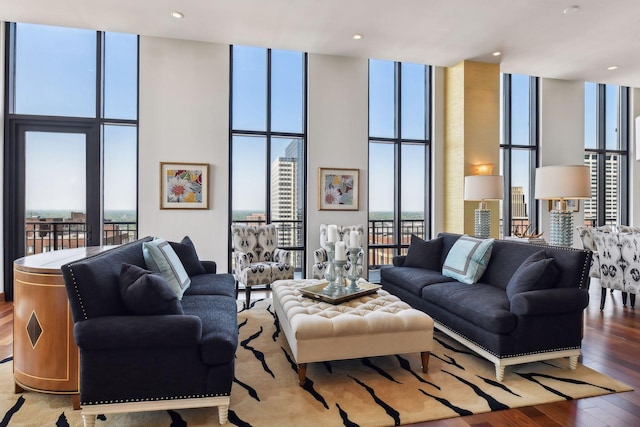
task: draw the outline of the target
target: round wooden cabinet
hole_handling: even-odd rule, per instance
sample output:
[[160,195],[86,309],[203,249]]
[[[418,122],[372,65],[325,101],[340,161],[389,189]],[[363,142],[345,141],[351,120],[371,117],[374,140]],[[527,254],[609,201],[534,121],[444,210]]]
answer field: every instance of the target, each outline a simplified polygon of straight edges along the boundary
[[74,409],[79,409],[79,352],[73,337],[73,323],[60,266],[99,253],[115,246],[92,247],[60,250],[24,257],[14,261],[14,376],[17,392],[26,389],[41,392],[71,395]]

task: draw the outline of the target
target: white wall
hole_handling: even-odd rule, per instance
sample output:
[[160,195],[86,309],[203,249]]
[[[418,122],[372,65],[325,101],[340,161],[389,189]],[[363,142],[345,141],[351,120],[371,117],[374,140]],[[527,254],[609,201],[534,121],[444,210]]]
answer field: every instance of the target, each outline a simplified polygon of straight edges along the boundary
[[[541,78],[540,83],[540,124],[540,166],[561,165],[584,165],[584,83],[580,82]],[[548,242],[549,236],[549,213],[547,201],[540,201],[540,227],[539,232],[544,232],[544,237]],[[582,200],[580,212],[574,213],[574,225],[582,224],[585,220]],[[575,231],[573,247],[582,248],[580,240]]]
[[[228,246],[228,200],[229,52],[229,47],[224,45],[148,37],[140,37],[139,186],[138,220],[140,237],[149,235],[158,236],[171,240],[179,240],[187,234],[193,240],[200,258],[216,260],[220,272],[227,272]],[[168,162],[188,162],[209,163],[210,189],[208,210],[159,210],[159,165],[161,161]]]
[[630,135],[629,148],[630,167],[629,178],[630,210],[629,215],[630,225],[640,226],[640,137],[640,129],[636,129],[636,123],[635,118],[640,116],[640,89],[634,87],[630,92],[630,122],[629,137]]
[[[308,79],[309,83],[308,98],[308,126],[307,231],[307,267],[313,263],[313,251],[320,247],[319,232],[320,224],[337,224],[342,225],[367,224],[368,212],[368,61],[364,59],[313,54],[308,54]],[[318,167],[339,168],[359,168],[359,211],[320,211],[318,205]]]

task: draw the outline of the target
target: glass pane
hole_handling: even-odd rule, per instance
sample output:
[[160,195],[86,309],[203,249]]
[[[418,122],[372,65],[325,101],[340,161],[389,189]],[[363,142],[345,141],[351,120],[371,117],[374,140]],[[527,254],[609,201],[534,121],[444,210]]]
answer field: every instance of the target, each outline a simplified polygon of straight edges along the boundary
[[621,162],[626,160],[626,156],[619,155],[613,154],[615,155],[606,155],[605,162],[605,224],[620,224],[619,219],[620,215],[619,208],[620,195],[621,169]]
[[233,122],[232,127],[237,130],[251,130],[266,131],[267,70],[267,49],[261,48],[238,46],[233,46],[232,107]]
[[259,223],[265,224],[266,216],[266,139],[262,137],[234,136],[232,140],[232,175],[231,179],[232,201],[232,221]]
[[137,120],[138,46],[138,39],[136,35],[117,33],[104,33],[104,67],[105,71],[104,82],[104,118]]
[[585,139],[584,143],[586,148],[594,149],[597,148],[597,120],[596,116],[597,106],[597,84],[587,82],[585,85]]
[[511,179],[511,210],[512,214],[511,233],[513,235],[527,231],[527,233],[534,233],[538,231],[530,229],[530,220],[529,216],[530,208],[529,203],[531,199],[530,165],[532,159],[533,151],[525,149],[513,149],[511,155],[512,168]]
[[304,205],[303,176],[303,163],[304,156],[302,139],[282,138],[273,138],[271,146],[271,211],[272,223],[278,224],[278,235],[279,245],[287,247],[298,246],[303,246],[301,225],[303,217],[302,210]]
[[395,103],[396,99],[395,88],[395,63],[391,61],[369,60],[369,135],[372,137],[381,137],[392,138],[396,136]]
[[57,249],[81,247],[85,246],[86,202],[86,134],[37,132],[25,132],[25,214],[26,218],[25,229],[26,236],[25,247],[30,254],[39,253]]
[[392,263],[391,257],[396,254],[391,250],[372,248],[371,245],[387,245],[395,243],[393,222],[394,216],[394,145],[371,142],[369,146],[369,236],[370,251],[369,265],[373,267],[381,265],[387,265]]
[[423,65],[407,63],[401,63],[401,106],[402,118],[401,116],[402,130],[401,137],[405,139],[426,139],[426,125],[427,121],[426,112],[427,99],[426,84],[426,73],[427,67]]
[[15,113],[24,114],[82,117],[96,117],[96,39],[97,35],[95,31],[18,23],[16,27]]
[[414,234],[422,238],[425,238],[424,227],[425,214],[424,210],[425,200],[425,154],[426,146],[422,144],[402,144],[402,168],[401,172],[402,186],[400,194],[401,196],[401,245],[410,245],[410,235]]
[[136,238],[137,202],[137,128],[130,126],[119,126],[109,125],[103,127],[104,161],[104,181],[103,198],[104,210],[103,214],[104,222],[103,230],[104,234],[103,244],[123,244]]
[[531,145],[529,134],[530,130],[530,76],[522,75],[513,74],[511,77],[511,145]]
[[597,154],[593,153],[585,153],[584,164],[590,167],[591,185],[591,198],[584,200],[584,219],[585,225],[592,226],[597,225],[597,204],[598,196],[597,198],[598,176],[598,169]]
[[299,52],[272,50],[271,55],[271,101],[272,105],[271,118],[271,131],[281,132],[303,133],[304,93],[304,54]]
[[611,150],[616,150],[620,149],[618,132],[619,116],[619,87],[615,85],[606,85],[605,88],[605,122],[606,120],[605,127],[606,149]]

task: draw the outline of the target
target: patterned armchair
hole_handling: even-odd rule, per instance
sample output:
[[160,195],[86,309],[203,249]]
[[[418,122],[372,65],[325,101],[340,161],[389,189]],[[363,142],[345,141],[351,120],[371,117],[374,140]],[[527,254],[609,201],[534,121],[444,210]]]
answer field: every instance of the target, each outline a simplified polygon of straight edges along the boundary
[[[312,278],[316,279],[320,279],[324,278],[324,273],[327,267],[328,257],[326,250],[322,247],[314,251],[314,263],[312,267]],[[365,234],[365,227],[362,223],[357,225],[337,226],[339,240],[344,241],[348,248],[349,242],[350,231],[357,231],[360,235],[360,241],[363,248],[366,241]],[[321,224],[320,229],[320,238],[321,246],[324,246],[327,240],[327,224]],[[362,261],[359,261],[360,265],[357,267],[362,270]]]
[[589,272],[589,277],[600,278],[600,267],[599,254],[593,238],[592,232],[595,230],[607,233],[612,232],[611,227],[607,226],[595,227],[579,226],[576,227],[584,249],[592,251],[593,254]]
[[291,262],[291,252],[277,247],[278,238],[276,226],[271,224],[262,226],[251,226],[232,224],[231,228],[235,265],[234,274],[236,285],[236,299],[239,291],[239,284],[243,284],[246,294],[246,305],[250,300],[250,294],[252,286],[261,285],[268,287],[273,281],[285,279],[293,279],[294,271]]
[[602,288],[601,311],[604,307],[607,288],[623,291],[623,305],[626,305],[627,292],[631,294],[630,302],[631,307],[635,307],[635,297],[640,291],[640,233],[611,233],[593,230],[592,234],[593,240],[598,252],[600,267],[600,281]]

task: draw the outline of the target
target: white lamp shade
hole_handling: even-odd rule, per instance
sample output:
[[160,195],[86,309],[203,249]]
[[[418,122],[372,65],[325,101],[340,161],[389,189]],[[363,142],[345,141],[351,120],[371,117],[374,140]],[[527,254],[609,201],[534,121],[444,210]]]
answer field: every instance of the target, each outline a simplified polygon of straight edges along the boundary
[[579,165],[560,165],[541,167],[536,169],[535,184],[535,199],[551,200],[572,199],[586,199],[591,197],[591,189],[590,170],[589,166]]
[[500,175],[473,175],[465,177],[464,194],[464,200],[472,201],[493,200],[502,200],[504,195],[504,188],[503,177]]

